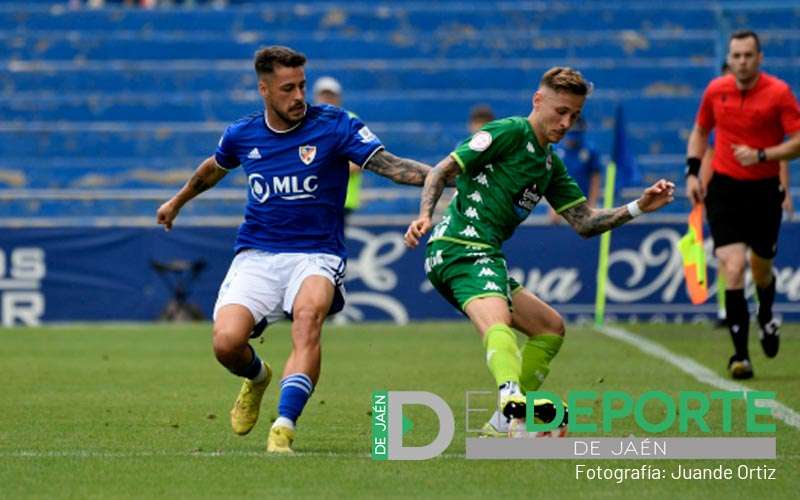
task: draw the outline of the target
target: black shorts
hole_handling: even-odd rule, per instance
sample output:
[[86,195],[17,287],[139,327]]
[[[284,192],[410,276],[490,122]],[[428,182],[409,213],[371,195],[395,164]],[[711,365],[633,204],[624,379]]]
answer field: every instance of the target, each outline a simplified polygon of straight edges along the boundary
[[707,214],[715,249],[729,244],[743,243],[750,247],[755,254],[764,259],[773,259],[777,252],[777,244],[782,215],[782,203],[786,195],[777,177],[751,181],[739,180],[715,172],[708,187],[705,203]]

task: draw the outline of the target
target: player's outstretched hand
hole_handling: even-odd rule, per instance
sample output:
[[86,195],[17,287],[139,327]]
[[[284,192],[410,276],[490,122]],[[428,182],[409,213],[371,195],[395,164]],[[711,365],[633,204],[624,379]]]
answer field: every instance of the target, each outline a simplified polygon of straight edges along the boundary
[[416,248],[422,236],[428,232],[432,226],[430,218],[426,216],[422,216],[411,222],[404,237],[405,244],[410,248]]
[[174,220],[178,214],[179,210],[171,199],[160,206],[157,212],[157,223],[164,226],[165,231],[170,231]]
[[675,187],[673,183],[664,179],[661,179],[646,189],[638,201],[639,208],[644,212],[652,212],[659,209],[674,200],[674,189]]
[[749,166],[758,163],[758,150],[745,145],[737,144],[733,144],[732,147],[734,151],[734,155],[739,163],[743,166]]

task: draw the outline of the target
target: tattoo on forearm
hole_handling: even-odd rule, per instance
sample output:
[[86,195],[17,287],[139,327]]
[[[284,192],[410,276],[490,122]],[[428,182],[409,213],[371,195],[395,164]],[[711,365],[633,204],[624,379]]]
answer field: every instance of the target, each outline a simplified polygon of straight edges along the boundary
[[437,169],[433,169],[426,179],[421,196],[420,207],[420,214],[425,214],[431,218],[436,205],[442,193],[445,186],[445,177],[442,171]]
[[217,166],[216,162],[213,157],[206,160],[200,165],[186,184],[179,195],[183,195],[188,200],[209,189],[215,185],[225,176],[227,172]]
[[213,184],[208,183],[205,177],[199,174],[200,173],[195,173],[189,182],[189,186],[197,195],[207,190],[213,186]]
[[611,209],[592,209],[585,203],[580,204],[561,213],[561,214],[580,235],[586,238],[592,237],[619,226],[633,219],[627,207],[623,206]]
[[414,160],[398,157],[384,150],[374,153],[373,156],[364,167],[368,169],[392,180],[396,183],[421,186],[424,182],[427,175],[431,168],[430,166]]
[[425,181],[420,203],[420,213],[432,217],[436,205],[446,185],[453,186],[456,178],[460,170],[458,166],[452,158],[448,156],[430,171]]

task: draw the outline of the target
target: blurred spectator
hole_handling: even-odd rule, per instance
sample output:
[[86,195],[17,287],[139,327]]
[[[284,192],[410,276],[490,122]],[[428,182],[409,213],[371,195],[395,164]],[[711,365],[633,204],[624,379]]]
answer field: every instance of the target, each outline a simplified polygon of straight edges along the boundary
[[487,105],[476,105],[471,109],[468,121],[468,127],[470,134],[474,134],[476,132],[485,124],[494,120],[495,120],[495,115],[491,107]]
[[[335,78],[328,76],[322,76],[314,84],[312,92],[315,104],[328,104],[341,107],[343,90],[341,85]],[[345,204],[345,220],[347,221],[348,216],[360,207],[360,193],[362,181],[362,171],[359,166],[351,162],[349,168],[349,179]],[[347,111],[349,115],[356,116],[353,112]]]
[[[564,162],[568,170],[569,175],[574,179],[587,198],[588,206],[593,208],[597,206],[601,187],[601,171],[599,155],[593,146],[586,141],[585,135],[587,127],[585,120],[581,117],[576,122],[563,139],[555,148],[556,153]],[[549,211],[551,222],[560,223],[561,217],[556,214],[551,207]]]

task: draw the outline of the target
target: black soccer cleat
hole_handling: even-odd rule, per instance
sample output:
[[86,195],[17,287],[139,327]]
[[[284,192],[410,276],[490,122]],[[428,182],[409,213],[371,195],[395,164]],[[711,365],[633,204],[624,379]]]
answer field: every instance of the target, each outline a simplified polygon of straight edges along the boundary
[[780,323],[774,318],[764,324],[760,324],[760,342],[765,355],[769,358],[773,358],[777,355],[779,348],[779,331]]
[[728,371],[733,379],[749,379],[753,377],[754,373],[749,359],[738,359],[735,355],[730,358],[728,365]]

